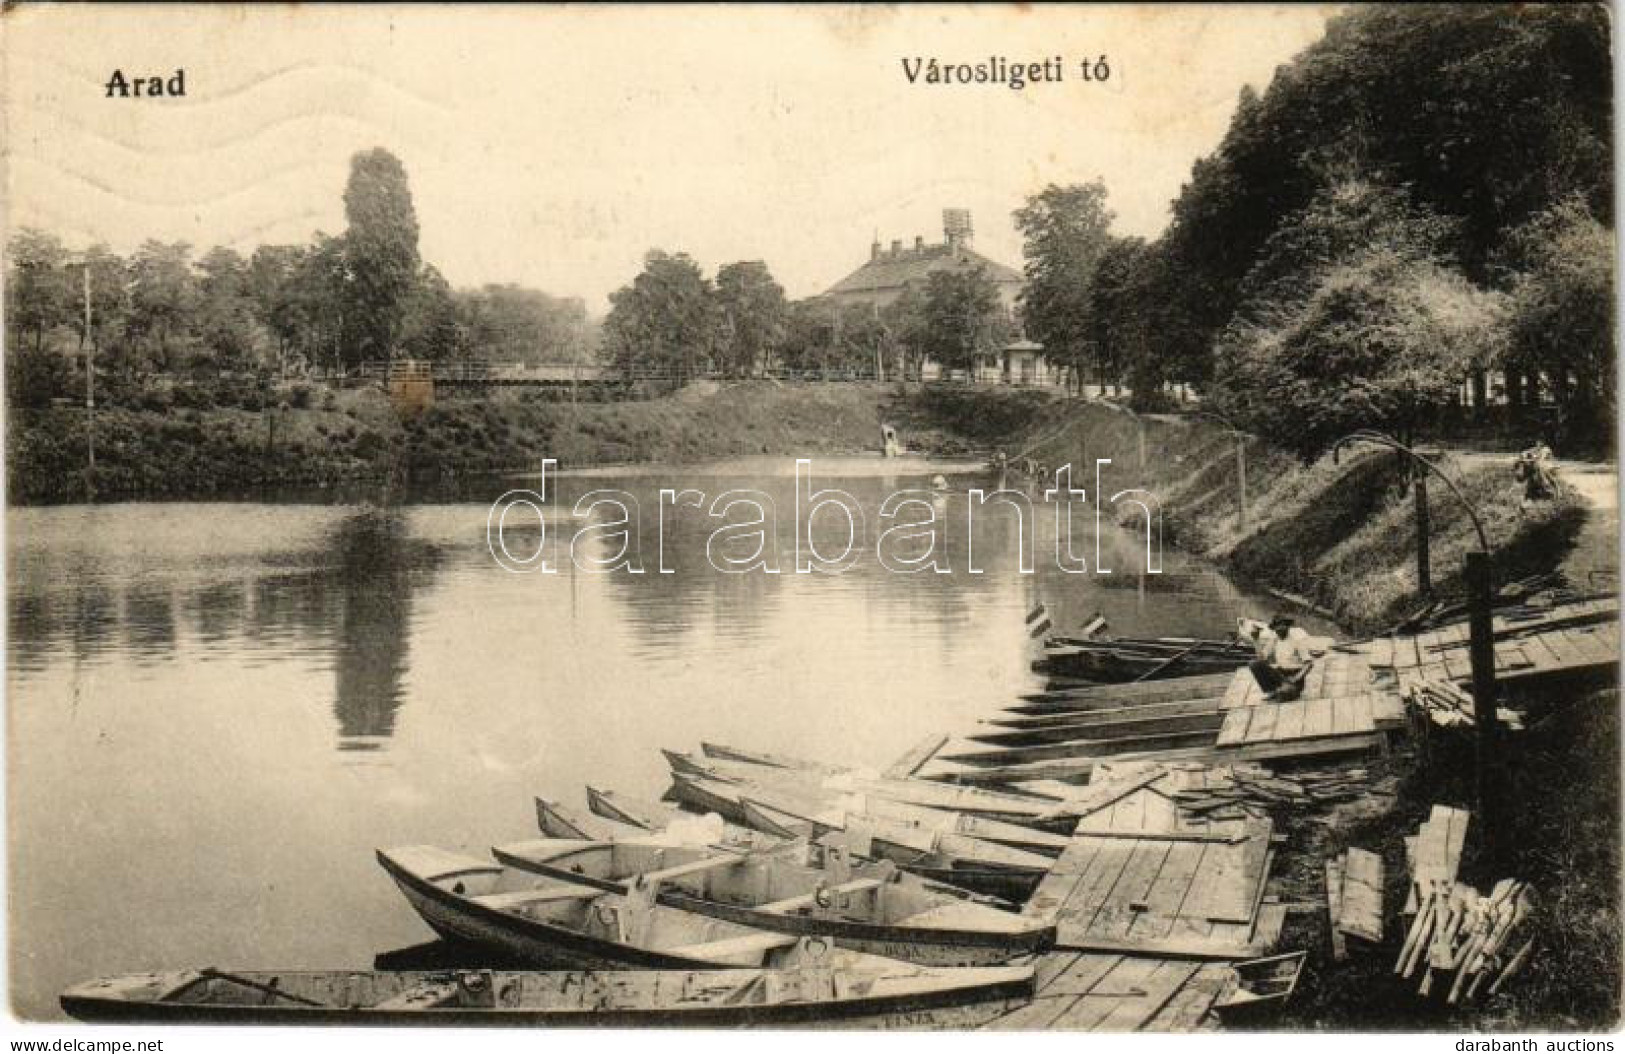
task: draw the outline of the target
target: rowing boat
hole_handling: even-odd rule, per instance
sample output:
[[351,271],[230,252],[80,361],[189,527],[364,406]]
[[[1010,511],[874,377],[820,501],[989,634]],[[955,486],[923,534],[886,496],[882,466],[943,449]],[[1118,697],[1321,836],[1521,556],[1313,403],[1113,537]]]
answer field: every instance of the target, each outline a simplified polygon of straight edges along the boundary
[[876,958],[863,969],[810,969],[642,970],[543,972],[472,970],[410,971],[306,970],[270,971],[194,970],[109,977],[72,986],[59,997],[63,1009],[78,1020],[193,1024],[595,1026],[814,1026],[826,1023],[839,1027],[971,1027],[993,1020],[1031,998],[1034,967],[932,968]]
[[539,830],[548,837],[586,839],[610,839],[635,836],[643,831],[639,827],[582,811],[568,805],[538,796],[534,799]]
[[[831,938],[840,947],[937,966],[983,966],[1042,950],[1053,942],[1053,927],[979,902],[960,891],[901,872],[891,862],[854,863],[843,850],[796,842],[771,853],[741,854],[735,864],[679,876],[660,885],[658,903],[768,931]],[[599,842],[541,839],[493,848],[493,856],[504,865],[613,892],[630,893],[651,873],[699,862],[716,853],[711,848],[672,846],[654,840]]]
[[[790,786],[817,791],[864,795],[917,806],[990,818],[1065,834],[1070,832],[1078,818],[1063,801],[1039,796],[999,792],[981,788],[958,786],[925,779],[893,779],[869,777],[853,772],[822,776],[814,773],[690,755],[672,751],[663,751],[674,774],[722,782]],[[709,807],[734,823],[744,823],[737,810],[725,799]]]
[[756,967],[772,969],[811,965],[842,967],[873,965],[878,957],[830,947],[830,939],[771,932],[659,904],[655,897],[661,883],[682,874],[737,865],[739,853],[723,851],[649,877],[636,891],[623,894],[558,879],[429,846],[409,846],[377,851],[377,859],[424,921],[444,938],[481,944],[542,967],[579,969]]
[[946,834],[961,835],[1050,856],[1059,856],[1070,843],[1070,835],[978,815],[915,805],[860,791],[845,792],[803,782],[737,778],[717,779],[701,773],[707,770],[688,769],[687,773],[698,785],[690,788],[676,788],[674,796],[696,808],[706,806],[745,819],[739,796],[747,790],[761,803],[784,802],[783,808],[802,816],[858,816]]

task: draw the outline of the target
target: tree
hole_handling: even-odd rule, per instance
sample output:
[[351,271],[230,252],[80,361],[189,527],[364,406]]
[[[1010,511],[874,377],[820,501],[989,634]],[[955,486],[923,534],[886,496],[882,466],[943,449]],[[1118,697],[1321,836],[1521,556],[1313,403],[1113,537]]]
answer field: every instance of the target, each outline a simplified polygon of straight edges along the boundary
[[13,348],[31,347],[36,353],[43,352],[45,338],[52,329],[69,321],[72,310],[72,290],[66,268],[68,259],[67,251],[56,236],[25,227],[12,237],[8,245],[9,271],[6,290],[6,314],[14,333]]
[[1215,153],[1197,161],[1173,208],[1170,226],[1156,249],[1165,276],[1162,337],[1166,350],[1199,376],[1216,338],[1253,291],[1242,287],[1273,235],[1329,186],[1357,179],[1405,189],[1412,203],[1459,226],[1453,253],[1467,277],[1481,285],[1493,278],[1491,265],[1506,234],[1570,194],[1578,195],[1601,222],[1610,223],[1613,194],[1611,36],[1608,9],[1594,5],[1429,5],[1362,5],[1329,21],[1325,36],[1279,70],[1263,96],[1244,90],[1227,133]]
[[923,292],[921,312],[921,336],[926,352],[946,369],[974,370],[979,358],[995,354],[1008,338],[1010,328],[996,288],[983,269],[978,268],[963,270],[938,270],[930,274]]
[[1219,356],[1224,368],[1214,402],[1262,434],[1309,457],[1342,436],[1361,428],[1378,428],[1409,437],[1425,420],[1453,401],[1470,366],[1495,352],[1504,307],[1501,295],[1475,287],[1462,275],[1430,258],[1375,245],[1324,271],[1307,297],[1287,303],[1228,329]]
[[1583,200],[1572,196],[1530,220],[1511,235],[1503,259],[1511,269],[1508,341],[1504,363],[1510,373],[1539,377],[1542,373],[1551,380],[1569,433],[1578,440],[1607,447],[1612,438],[1616,409],[1614,327],[1614,235],[1593,217]]
[[469,350],[469,335],[453,291],[441,273],[431,265],[424,265],[406,304],[400,342],[401,348],[409,358],[432,361],[448,361],[464,358]]
[[622,369],[659,371],[681,384],[694,377],[709,365],[717,334],[717,319],[712,287],[695,261],[685,254],[653,250],[646,255],[644,268],[632,283],[610,295],[611,309],[604,323],[604,343],[611,360]]
[[578,298],[563,298],[511,284],[488,284],[479,289],[455,294],[471,355],[494,361],[534,364],[582,362],[588,358],[588,327],[585,304]]
[[344,200],[348,228],[344,236],[345,290],[345,340],[341,350],[346,364],[392,358],[419,270],[418,225],[406,174],[401,162],[385,149],[377,148],[353,155]]
[[1013,214],[1024,239],[1026,284],[1021,295],[1021,314],[1027,336],[1043,344],[1049,361],[1082,369],[1089,358],[1089,291],[1097,265],[1110,244],[1111,213],[1106,207],[1106,187],[1098,180],[1088,185],[1047,186]]
[[168,370],[190,342],[189,325],[198,302],[198,292],[190,265],[191,247],[185,242],[165,243],[148,239],[133,255],[130,262],[131,292],[130,314],[127,331],[137,345],[145,349],[147,362],[157,369]]
[[1149,406],[1153,392],[1160,388],[1162,378],[1152,361],[1156,356],[1144,329],[1146,243],[1140,238],[1111,238],[1099,257],[1085,297],[1083,336],[1099,377],[1117,383],[1130,378],[1136,403]]
[[742,261],[723,266],[717,273],[715,295],[721,326],[716,351],[718,366],[725,372],[736,377],[749,376],[770,359],[784,335],[787,305],[783,289],[773,278],[765,263],[758,261]]
[[248,294],[249,271],[247,262],[234,250],[216,247],[198,261],[197,308],[192,324],[197,333],[200,353],[198,365],[217,371],[239,371],[259,366],[268,342],[267,336],[255,317],[254,303]]

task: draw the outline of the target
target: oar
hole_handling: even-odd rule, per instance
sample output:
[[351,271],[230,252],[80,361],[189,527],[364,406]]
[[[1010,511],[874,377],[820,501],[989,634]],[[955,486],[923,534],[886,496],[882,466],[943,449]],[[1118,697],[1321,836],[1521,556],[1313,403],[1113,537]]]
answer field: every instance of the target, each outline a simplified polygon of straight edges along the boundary
[[1134,683],[1147,680],[1167,669],[1182,659],[1203,647],[1208,642],[1200,642],[1176,654],[1145,673],[1134,679]]
[[284,991],[272,985],[209,967],[200,971],[200,979],[218,979],[259,991],[293,1002],[307,1006],[330,1009],[332,1005]]

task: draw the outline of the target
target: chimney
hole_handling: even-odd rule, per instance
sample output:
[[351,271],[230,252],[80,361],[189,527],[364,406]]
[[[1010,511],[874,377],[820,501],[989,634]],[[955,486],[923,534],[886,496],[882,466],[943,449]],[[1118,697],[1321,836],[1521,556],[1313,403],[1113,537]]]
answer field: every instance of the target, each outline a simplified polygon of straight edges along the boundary
[[891,244],[891,253],[895,256],[900,254],[902,250],[902,243],[900,239],[894,239]]
[[877,237],[871,244],[871,260],[879,259],[882,249],[881,243]]
[[970,210],[961,208],[944,208],[943,219],[945,239],[951,249],[970,248],[973,238]]

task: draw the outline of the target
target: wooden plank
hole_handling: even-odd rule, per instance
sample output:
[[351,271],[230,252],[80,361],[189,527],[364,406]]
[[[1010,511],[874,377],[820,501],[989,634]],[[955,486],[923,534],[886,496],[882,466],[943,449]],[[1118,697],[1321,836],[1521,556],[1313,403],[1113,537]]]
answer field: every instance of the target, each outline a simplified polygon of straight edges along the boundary
[[1126,939],[1134,918],[1146,909],[1148,895],[1172,848],[1172,842],[1144,840],[1135,843],[1135,848],[1118,881],[1102,902],[1101,908],[1089,926],[1089,935],[1115,939]]
[[1383,861],[1377,854],[1359,848],[1350,848],[1345,858],[1343,887],[1338,927],[1344,932],[1372,942],[1380,942],[1382,938],[1383,920],[1382,911]]
[[1182,910],[1182,914],[1217,921],[1252,923],[1254,917],[1259,887],[1265,876],[1265,866],[1270,844],[1271,825],[1265,820],[1262,824],[1249,825],[1249,836],[1239,844],[1225,848],[1230,851],[1217,857],[1218,867],[1199,873],[1194,884],[1194,896]]
[[1128,930],[1128,939],[1161,939],[1169,936],[1186,900],[1191,896],[1193,882],[1210,848],[1215,848],[1209,843],[1175,842],[1170,844],[1169,852],[1145,897],[1145,909],[1133,919]]
[[1279,704],[1261,704],[1253,709],[1254,713],[1250,727],[1248,741],[1255,742],[1268,742],[1273,740],[1279,716]]
[[1251,690],[1257,687],[1256,679],[1249,668],[1244,667],[1236,670],[1226,690],[1223,701],[1224,707],[1229,708],[1239,707],[1246,704]]
[[1211,1009],[1215,1001],[1233,981],[1235,974],[1230,965],[1219,963],[1202,963],[1197,971],[1158,1013],[1141,1026],[1141,1031],[1161,1033],[1188,1033],[1202,1028],[1212,1020]]
[[990,1027],[1005,1029],[1050,1029],[1065,1016],[1100,979],[1112,971],[1122,960],[1122,956],[1061,953],[1045,956],[1045,960],[1057,960],[1070,956],[1063,969],[1050,976],[1050,982],[1039,989],[1033,1000],[996,1020]]
[[945,733],[929,735],[900,757],[883,771],[883,776],[887,778],[910,778],[935,755],[949,739],[949,735]]
[[1306,704],[1298,702],[1280,704],[1273,738],[1278,741],[1302,738],[1302,733]]
[[1373,727],[1390,724],[1402,724],[1406,716],[1406,708],[1404,700],[1397,692],[1376,692],[1368,697]]
[[1116,1032],[1138,1030],[1147,1024],[1192,977],[1201,966],[1197,962],[1164,960],[1156,964],[1144,981],[1136,990],[1143,993],[1136,998],[1120,998],[1107,1014],[1092,1026],[1098,1030]]
[[1342,858],[1330,857],[1325,862],[1325,878],[1328,908],[1328,922],[1334,961],[1341,962],[1345,960],[1347,955],[1346,944],[1340,925],[1343,909],[1342,898],[1344,879]]
[[1086,947],[1082,940],[1111,890],[1121,876],[1138,843],[1137,839],[1124,840],[1101,840],[1102,846],[1058,909],[1056,918],[1059,933],[1069,934],[1067,939],[1057,941],[1057,947]]
[[1328,735],[1333,732],[1333,717],[1331,700],[1319,699],[1305,704],[1305,713],[1301,733],[1304,738],[1309,738]]
[[1226,711],[1225,718],[1215,742],[1219,747],[1245,742],[1255,707],[1238,707]]
[[1131,1001],[1149,991],[1153,976],[1161,964],[1161,960],[1125,957],[1119,960],[1113,968],[1096,983],[1092,991],[1078,998],[1065,1014],[1053,1023],[1052,1028],[1074,1030],[1092,1030],[1098,1027],[1126,1001]]

